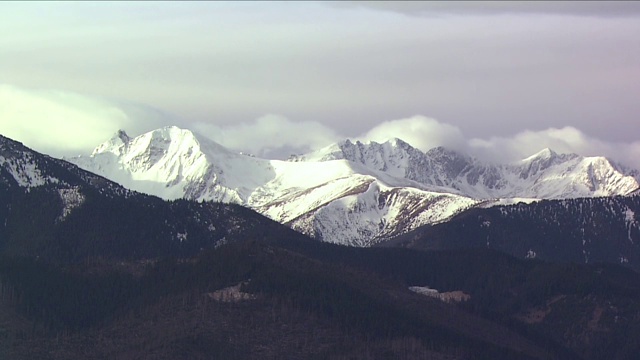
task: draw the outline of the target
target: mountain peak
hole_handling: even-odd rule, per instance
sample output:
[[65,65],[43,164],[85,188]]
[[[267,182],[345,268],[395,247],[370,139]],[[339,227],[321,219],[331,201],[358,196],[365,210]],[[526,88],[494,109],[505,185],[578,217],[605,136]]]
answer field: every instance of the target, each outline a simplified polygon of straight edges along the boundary
[[469,160],[467,155],[462,154],[455,150],[442,146],[438,146],[433,148],[432,148],[425,153],[428,157],[436,159],[465,159]]
[[346,146],[352,146],[352,145],[360,143],[360,141],[352,142],[350,138],[349,140],[347,137],[347,139],[340,141],[336,144],[332,144],[328,146],[327,147],[327,148],[331,147],[335,147],[337,144],[339,147]]
[[537,159],[548,159],[556,157],[558,154],[554,151],[548,147],[547,147],[538,152],[526,159],[524,160],[532,159],[530,160]]
[[393,137],[388,139],[384,142],[380,144],[383,145],[388,145],[394,148],[398,148],[407,149],[411,148],[411,149],[415,148],[412,145],[401,139],[396,137]]
[[[390,138],[382,142],[378,142],[373,140],[357,140],[354,142],[349,139],[344,140],[336,145],[344,154],[346,159],[349,153],[357,152],[358,154],[371,153],[369,154],[377,153],[381,156],[385,157],[398,152],[403,152],[415,150],[415,148],[403,140],[395,137],[394,138]],[[353,161],[355,159],[349,159]]]
[[119,138],[122,142],[126,144],[127,143],[131,140],[131,138],[123,129],[119,129],[116,133],[114,137],[115,138]]
[[175,126],[167,126],[144,133],[134,138],[129,137],[124,131],[119,130],[113,138],[100,146],[94,152],[94,154],[101,152],[110,152],[119,153],[114,149],[134,147],[140,151],[148,148],[168,150],[170,147],[176,150],[192,148],[198,150],[205,148],[211,152],[218,152],[227,153],[229,150],[209,139],[198,135],[192,131]]
[[[167,126],[152,131],[142,135],[132,140],[144,139],[143,143],[148,146],[152,146],[158,148],[165,148],[172,147],[177,150],[181,149],[185,150],[191,148],[209,154],[232,154],[239,155],[239,153],[230,150],[205,136],[191,130],[182,128],[175,126]],[[242,155],[247,156],[247,154]]]
[[400,146],[407,145],[411,146],[407,142],[399,138],[396,137],[389,139],[387,142],[393,145]]
[[110,139],[99,145],[93,150],[93,155],[104,152],[114,152],[122,146],[126,146],[131,140],[131,137],[123,129],[119,129]]
[[153,130],[146,134],[150,135],[152,139],[160,139],[172,141],[179,141],[192,140],[198,141],[198,139],[192,131],[187,129],[183,129],[176,126],[168,126],[154,130]]
[[408,142],[396,137],[392,137],[380,142],[372,140],[355,140],[355,143],[349,139],[344,140],[338,143],[341,146],[350,146],[354,145],[365,146],[367,145],[372,146],[389,145],[393,147],[412,147]]

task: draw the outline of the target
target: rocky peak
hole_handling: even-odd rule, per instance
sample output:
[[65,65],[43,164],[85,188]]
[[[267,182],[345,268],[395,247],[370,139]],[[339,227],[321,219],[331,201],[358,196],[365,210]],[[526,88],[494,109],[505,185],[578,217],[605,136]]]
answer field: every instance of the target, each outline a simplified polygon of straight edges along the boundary
[[559,154],[549,148],[545,148],[537,153],[520,161],[522,169],[519,178],[526,179],[539,173],[551,167],[579,157],[577,154]]
[[116,135],[115,136],[120,139],[124,144],[128,143],[131,139],[129,135],[123,129],[119,129],[116,133]]
[[123,129],[119,129],[110,139],[99,145],[93,150],[92,155],[95,155],[100,153],[111,152],[115,154],[119,154],[122,151],[121,148],[127,145],[131,140],[131,139],[128,135]]
[[531,156],[530,158],[541,159],[548,159],[556,157],[558,154],[554,151],[548,147],[543,149],[537,153]]

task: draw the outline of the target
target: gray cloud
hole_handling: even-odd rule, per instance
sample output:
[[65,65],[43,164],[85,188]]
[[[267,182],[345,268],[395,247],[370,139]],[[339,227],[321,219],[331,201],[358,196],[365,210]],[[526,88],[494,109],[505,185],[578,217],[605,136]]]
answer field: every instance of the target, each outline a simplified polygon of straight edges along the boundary
[[263,157],[269,157],[282,158],[291,154],[312,151],[342,139],[335,131],[319,123],[311,121],[294,122],[284,117],[276,115],[265,115],[249,123],[241,123],[232,125],[220,126],[204,123],[197,123],[192,126],[199,133],[229,148],[239,151],[248,152]]
[[462,132],[458,127],[435,120],[424,116],[417,115],[412,117],[387,121],[381,123],[357,138],[363,141],[369,141],[383,142],[393,138],[399,138],[424,151],[439,146],[445,146],[452,149],[466,151],[466,141]]
[[[337,10],[343,3],[329,2],[226,3],[220,2],[40,2],[32,3],[0,3],[0,33],[12,35],[0,37],[0,81],[25,88],[51,88],[112,99],[142,103],[180,116],[178,125],[230,129],[243,124],[252,124],[265,114],[283,114],[292,123],[318,123],[338,134],[357,136],[390,119],[401,119],[415,113],[444,120],[471,138],[510,137],[527,129],[533,132],[568,126],[611,143],[632,143],[640,138],[637,122],[640,69],[640,23],[634,17],[639,3],[581,2],[552,3],[474,2],[354,3]],[[396,11],[372,11],[373,7],[404,7],[416,7],[408,12],[421,13],[434,6],[435,16],[405,16]]]
[[565,127],[561,128],[551,128],[538,131],[525,130],[509,137],[492,137],[488,139],[468,139],[468,148],[480,157],[496,161],[513,161],[527,157],[544,148],[550,148],[559,153],[575,153],[585,156],[605,156],[618,162],[636,169],[640,169],[640,141],[626,142],[611,142],[589,136],[575,127]]
[[640,169],[640,141],[626,142],[615,142],[607,141],[588,135],[576,128],[568,126],[561,128],[549,128],[536,131],[526,130],[507,136],[483,138],[469,138],[456,126],[422,116],[415,116],[408,118],[384,122],[357,138],[364,140],[373,140],[379,142],[395,137],[400,138],[425,152],[436,146],[443,146],[463,152],[486,161],[500,163],[517,161],[530,156],[545,148],[550,148],[559,153],[574,153],[584,156],[605,156],[625,165]]
[[640,3],[633,1],[342,1],[330,3],[331,6],[340,7],[357,7],[375,10],[388,11],[409,15],[426,15],[449,14],[478,15],[513,14],[537,14],[606,17],[624,17],[640,15]]
[[502,162],[519,160],[548,147],[560,153],[576,153],[586,156],[606,156],[640,170],[640,141],[610,141],[589,135],[577,128],[569,126],[558,128],[552,127],[539,130],[524,130],[504,136],[477,137],[468,135],[458,126],[421,115],[384,121],[358,133],[345,133],[315,121],[294,121],[279,115],[264,115],[252,121],[243,121],[232,124],[218,125],[205,122],[184,123],[160,110],[137,104],[120,102],[103,98],[62,91],[25,89],[7,85],[0,85],[0,133],[23,143],[39,151],[55,156],[70,156],[89,153],[92,149],[109,138],[119,129],[123,129],[133,136],[167,125],[176,125],[193,130],[233,150],[252,153],[262,157],[283,159],[292,153],[302,153],[317,149],[347,138],[355,140],[383,142],[393,138],[399,138],[424,151],[437,146],[443,146],[471,154],[485,160]]
[[26,145],[37,150],[54,156],[75,155],[88,152],[96,146],[106,140],[119,129],[125,129],[138,133],[172,123],[174,119],[160,111],[144,106],[127,103],[119,103],[100,98],[73,93],[51,90],[30,90],[7,85],[0,85],[0,134],[22,142]]

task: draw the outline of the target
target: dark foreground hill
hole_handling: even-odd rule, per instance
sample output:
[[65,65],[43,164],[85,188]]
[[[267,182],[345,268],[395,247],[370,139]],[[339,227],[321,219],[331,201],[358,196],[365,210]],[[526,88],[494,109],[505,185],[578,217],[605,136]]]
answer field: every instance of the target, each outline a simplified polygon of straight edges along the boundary
[[180,200],[166,202],[156,197],[130,191],[111,181],[81,169],[70,163],[38,153],[13,140],[0,136],[0,254],[38,258],[62,264],[87,261],[93,259],[114,260],[136,260],[167,256],[187,257],[197,255],[200,251],[225,243],[249,238],[254,240],[273,237],[300,238],[304,236],[251,210],[238,205]]
[[[32,259],[4,258],[0,263],[2,290],[0,354],[12,359],[127,359],[142,358],[165,359],[567,359],[631,359],[640,349],[640,304],[640,278],[637,273],[615,266],[560,265],[518,260],[491,250],[424,252],[399,249],[356,249],[307,241],[272,240],[229,244],[188,259],[168,258],[144,262],[88,263],[64,267]],[[458,290],[471,297],[465,302],[451,303],[410,291],[408,286],[429,286],[445,293]]]
[[487,248],[495,249],[512,255],[519,258],[533,258],[562,263],[605,263],[620,264],[640,272],[640,195],[541,201],[529,204],[521,203],[514,205],[472,209],[463,213],[444,223],[432,226],[425,226],[391,240],[383,245],[432,250],[444,249]]
[[[63,161],[38,154],[13,141],[0,137],[0,359],[441,359],[634,359],[640,350],[640,274],[616,265],[555,264],[517,259],[486,247],[440,251],[422,251],[398,248],[351,248],[317,242],[245,208],[223,204],[182,201],[169,202],[130,191]],[[636,208],[621,202],[610,214],[626,213],[626,218],[593,217],[593,224],[632,222]],[[491,227],[490,236],[497,233],[498,218],[477,218],[479,226]],[[531,249],[546,257],[546,247]],[[511,225],[505,220],[503,229],[516,229],[519,225]],[[598,259],[590,247],[589,263]],[[638,234],[629,229],[630,241]],[[532,222],[534,230],[542,222]]]

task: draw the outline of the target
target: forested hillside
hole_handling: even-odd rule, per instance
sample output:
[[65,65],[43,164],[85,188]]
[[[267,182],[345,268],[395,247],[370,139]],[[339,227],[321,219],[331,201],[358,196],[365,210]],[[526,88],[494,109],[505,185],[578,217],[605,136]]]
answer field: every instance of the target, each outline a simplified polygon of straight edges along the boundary
[[[268,241],[252,241],[230,244],[203,252],[197,258],[163,258],[151,261],[119,262],[97,262],[60,266],[33,259],[2,258],[0,272],[2,287],[3,350],[12,358],[97,359],[108,357],[131,358],[150,356],[167,359],[224,357],[242,359],[275,358],[454,359],[572,359],[629,358],[640,349],[640,306],[635,299],[640,295],[640,275],[617,266],[563,265],[521,260],[489,250],[429,252],[399,249],[358,249],[314,242],[275,238]],[[428,286],[442,293],[460,291],[470,296],[467,301],[449,303],[409,291],[410,286]]]
[[420,228],[383,245],[425,249],[490,248],[505,252],[520,258],[535,258],[557,262],[594,263],[602,262],[620,264],[640,271],[640,222],[637,214],[640,214],[640,196],[630,196],[552,200],[470,210],[445,223]]

